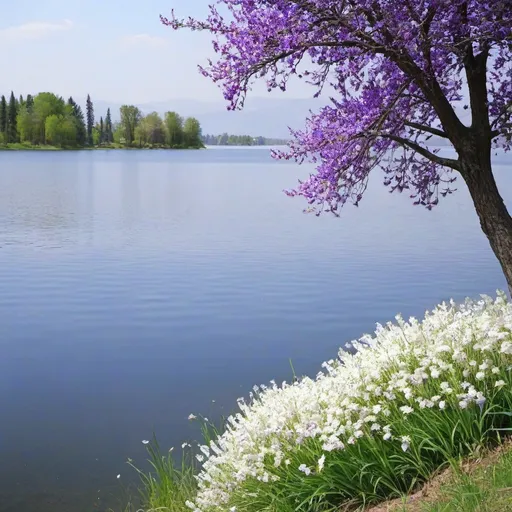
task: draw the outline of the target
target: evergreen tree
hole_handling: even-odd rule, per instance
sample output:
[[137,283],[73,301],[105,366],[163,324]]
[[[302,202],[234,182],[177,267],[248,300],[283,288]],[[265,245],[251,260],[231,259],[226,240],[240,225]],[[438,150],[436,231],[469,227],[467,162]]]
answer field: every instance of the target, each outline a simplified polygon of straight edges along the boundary
[[23,96],[23,95],[20,94],[19,99],[19,106],[23,106],[25,103]]
[[105,122],[105,141],[110,144],[113,142],[113,132],[111,116],[110,108],[108,108],[106,117]]
[[4,134],[4,136],[5,136],[7,125],[7,103],[6,99],[4,95],[2,95],[0,102],[0,134]]
[[[70,97],[68,101],[68,105],[72,107],[72,116],[73,116],[76,128],[76,141],[77,145],[81,146],[85,146],[88,141],[86,128],[83,111],[79,105]],[[27,105],[28,103],[28,96],[27,98]]]
[[17,138],[17,104],[16,99],[13,92],[11,92],[9,103],[7,110],[7,123],[6,138],[7,142],[16,142]]
[[87,129],[87,141],[88,145],[93,146],[93,138],[94,116],[94,110],[93,103],[91,99],[89,94],[87,97],[86,107]]
[[104,141],[105,143],[105,129],[103,119],[103,117],[100,117],[99,134],[99,144],[102,144]]
[[26,100],[25,104],[28,111],[31,112],[33,108],[34,100],[32,95],[28,94]]

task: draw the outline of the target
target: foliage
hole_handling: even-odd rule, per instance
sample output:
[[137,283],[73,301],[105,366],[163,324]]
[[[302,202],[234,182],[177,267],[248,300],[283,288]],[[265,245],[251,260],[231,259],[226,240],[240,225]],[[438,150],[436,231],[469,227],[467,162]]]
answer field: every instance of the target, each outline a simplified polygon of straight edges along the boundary
[[113,143],[114,142],[112,121],[110,108],[108,108],[107,111],[105,122],[105,142],[109,144]]
[[152,145],[157,144],[163,145],[166,141],[166,136],[164,124],[160,116],[155,112],[142,117],[135,131],[135,141],[141,146],[148,144]]
[[142,485],[141,500],[147,510],[165,510],[169,512],[184,512],[189,510],[186,504],[189,500],[193,499],[197,491],[196,475],[194,457],[187,444],[183,445],[183,453],[180,467],[176,467],[173,458],[173,448],[163,455],[155,437],[152,442],[146,445],[152,472],[147,473],[136,467],[130,458],[128,462],[130,466],[136,470],[140,477]]
[[[80,105],[71,97],[65,102],[63,98],[52,93],[44,92],[33,96],[29,94],[25,100],[17,101],[13,92],[8,103],[3,95],[0,101],[0,143],[10,149],[26,149],[32,146],[39,149],[43,145],[51,145],[57,148],[86,147],[119,148],[132,146],[134,140],[139,147],[158,148],[175,147],[173,148],[201,147],[201,127],[196,119],[188,119],[186,138],[185,140],[182,118],[176,112],[168,112],[165,116],[165,123],[156,111],[144,116],[138,107],[131,105],[124,105],[120,110],[121,121],[113,125],[110,107],[107,111],[106,117],[100,116],[100,121],[91,127],[89,123],[94,122],[94,107],[88,95],[85,117]],[[13,126],[17,129],[15,135],[11,131]],[[14,123],[12,119],[12,112],[16,113]]]
[[56,115],[54,114],[47,117],[45,123],[45,127],[46,141],[53,145],[61,147],[74,145],[76,142],[76,125],[72,116],[73,115]]
[[[492,80],[489,84],[488,112],[494,140],[510,148],[499,136],[509,132],[511,119],[508,107],[512,100],[512,3],[499,0],[492,2],[480,0],[430,0],[389,2],[369,0],[342,2],[327,0],[292,2],[288,0],[222,0],[234,18],[225,18],[214,6],[207,21],[161,19],[173,28],[188,27],[212,32],[216,37],[214,48],[221,58],[202,73],[221,83],[231,108],[241,107],[252,80],[266,75],[268,89],[286,89],[290,76],[308,79],[320,91],[325,84],[332,84],[337,94],[331,104],[309,119],[305,132],[295,132],[296,140],[287,156],[301,160],[309,156],[318,162],[318,173],[300,185],[296,192],[320,207],[326,206],[334,211],[348,200],[359,201],[364,190],[369,172],[379,163],[386,173],[385,183],[395,190],[410,189],[415,200],[431,207],[437,203],[439,189],[452,179],[451,171],[457,164],[430,151],[427,138],[433,135],[463,140],[466,131],[449,102],[461,101],[464,82],[480,81],[479,86],[485,85],[485,74],[476,76],[492,55]],[[475,90],[470,99],[472,114],[480,107]],[[305,59],[311,62],[311,70],[302,70]],[[388,150],[395,153],[395,158],[387,159]]]
[[7,103],[6,99],[4,95],[2,95],[0,102],[0,133],[4,134],[4,138],[7,126]]
[[127,145],[131,145],[135,139],[135,131],[141,119],[142,115],[138,107],[130,105],[123,105],[120,109],[121,120],[121,124],[123,129],[124,136]]
[[[494,148],[512,149],[512,5],[509,0],[356,0],[220,0],[209,8],[211,13],[206,20],[161,18],[164,24],[176,29],[207,30],[213,35],[213,47],[220,59],[200,71],[221,85],[230,109],[243,107],[245,97],[256,79],[265,78],[268,90],[279,89],[286,91],[290,78],[306,80],[315,87],[317,97],[325,87],[331,88],[329,103],[307,119],[305,130],[292,132],[294,138],[288,151],[274,152],[275,157],[316,163],[316,172],[287,194],[304,197],[309,205],[306,211],[339,213],[340,208],[348,202],[358,205],[367,188],[370,172],[377,167],[382,170],[384,183],[392,191],[407,192],[415,203],[432,209],[441,198],[452,193],[454,180],[460,175],[469,189],[483,231],[500,263],[512,294],[512,219],[499,192],[492,170],[491,154]],[[441,155],[435,142],[444,139],[458,155],[454,158]]]
[[7,142],[17,142],[17,104],[13,91],[11,94],[7,109],[6,138]]
[[305,378],[291,384],[255,386],[249,401],[239,400],[240,413],[228,417],[224,434],[200,447],[202,468],[198,478],[198,495],[189,505],[195,511],[220,511],[235,507],[238,512],[275,511],[333,511],[346,504],[368,503],[402,495],[413,489],[449,460],[465,455],[497,436],[497,428],[510,426],[510,417],[493,413],[512,410],[512,304],[501,294],[494,300],[486,296],[477,302],[467,301],[459,307],[453,303],[440,305],[421,322],[411,318],[407,323],[398,316],[396,324],[378,325],[375,336],[366,335],[348,346],[354,353],[340,351],[338,359],[323,363],[324,370],[315,379]]
[[93,102],[88,94],[86,102],[86,115],[87,137],[87,142],[89,146],[92,146],[94,142],[93,141],[94,116],[94,111]]
[[87,139],[87,133],[84,116],[83,112],[80,106],[70,96],[68,103],[72,110],[72,116],[74,117],[74,121],[76,129],[76,144],[79,146],[85,146]]
[[24,106],[20,107],[17,117],[17,128],[19,136],[20,141],[23,142],[27,141],[32,142],[35,137],[35,127],[37,123],[34,112],[25,104]]
[[188,117],[190,118],[185,119],[183,127],[183,145],[190,148],[197,147],[203,147],[201,136],[201,129],[199,121],[192,117]]
[[175,112],[167,112],[165,116],[166,138],[167,144],[171,147],[179,147],[183,142],[183,119],[180,115]]
[[[458,468],[454,476],[441,487],[440,491],[434,500],[428,500],[422,507],[422,512],[500,512],[508,510],[512,501],[512,451],[507,446],[498,457],[489,464],[485,464],[485,459],[472,470],[466,472]],[[408,511],[409,507],[405,506],[403,510]]]

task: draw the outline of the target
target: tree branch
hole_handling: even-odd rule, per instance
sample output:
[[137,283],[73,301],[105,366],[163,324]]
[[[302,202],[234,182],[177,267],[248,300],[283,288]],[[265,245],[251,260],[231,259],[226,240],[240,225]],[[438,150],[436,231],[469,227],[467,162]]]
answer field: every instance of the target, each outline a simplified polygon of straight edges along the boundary
[[424,148],[417,143],[399,136],[394,135],[385,133],[376,133],[374,137],[380,137],[389,139],[394,141],[405,147],[412,149],[434,163],[447,167],[451,168],[460,172],[459,160],[445,158],[438,156]]
[[425,125],[420,124],[418,123],[405,121],[403,125],[416,129],[420,131],[425,132],[444,138],[448,138],[447,134],[442,130],[438,129]]

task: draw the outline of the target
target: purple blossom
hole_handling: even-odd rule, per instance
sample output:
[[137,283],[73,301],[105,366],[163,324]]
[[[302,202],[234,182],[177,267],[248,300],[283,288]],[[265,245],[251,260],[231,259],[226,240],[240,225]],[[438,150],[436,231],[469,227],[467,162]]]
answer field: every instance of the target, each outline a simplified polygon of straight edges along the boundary
[[451,142],[460,157],[461,147],[457,143],[466,128],[457,115],[455,106],[461,101],[479,61],[486,61],[487,103],[483,114],[471,97],[469,113],[476,119],[484,119],[496,147],[511,149],[512,87],[512,2],[508,0],[358,0],[352,2],[334,0],[219,0],[205,21],[161,17],[163,23],[175,29],[184,28],[209,31],[214,36],[213,47],[220,59],[200,71],[221,85],[230,109],[242,108],[247,91],[255,79],[265,79],[268,90],[277,89],[286,90],[290,76],[295,75],[311,84],[318,96],[328,83],[337,92],[327,105],[309,117],[303,130],[292,131],[293,139],[288,150],[273,152],[276,158],[316,162],[316,173],[286,193],[291,196],[303,196],[317,215],[326,210],[338,215],[339,208],[348,202],[358,205],[366,189],[370,172],[377,166],[384,172],[383,182],[391,192],[407,192],[415,203],[431,209],[443,197],[452,193],[458,161],[439,156],[435,141],[440,137]]

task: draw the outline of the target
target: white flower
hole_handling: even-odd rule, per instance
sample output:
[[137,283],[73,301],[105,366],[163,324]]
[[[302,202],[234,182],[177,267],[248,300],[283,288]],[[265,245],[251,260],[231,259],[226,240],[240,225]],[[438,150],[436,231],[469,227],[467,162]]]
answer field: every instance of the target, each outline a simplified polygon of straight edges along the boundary
[[484,380],[485,378],[485,372],[481,371],[479,371],[475,376],[476,379],[479,380]]
[[323,454],[318,461],[318,471],[321,472],[323,470],[325,462],[325,454]]
[[506,385],[505,381],[501,380],[498,380],[497,382],[496,380],[495,387],[499,387],[500,388]]
[[192,446],[188,443],[186,442],[182,444],[181,447],[183,449],[187,447],[191,447]]
[[298,469],[302,472],[307,476],[309,476],[311,472],[311,469],[304,464],[301,464]]
[[402,436],[401,439],[401,447],[404,452],[408,450],[409,449],[411,440],[409,436]]
[[142,440],[142,444],[146,445],[149,444],[150,441],[148,440]]
[[504,354],[508,354],[511,355],[512,353],[512,343],[510,342],[503,342],[500,349],[500,352]]
[[446,406],[446,402],[444,401],[440,401],[438,405],[441,410],[444,410]]
[[121,478],[121,474],[118,474],[116,478],[119,479]]
[[197,416],[193,414],[191,414],[188,416],[188,420],[193,420],[197,419]]
[[415,410],[412,407],[408,406],[404,406],[400,407],[400,411],[401,410],[403,414],[407,415],[413,412]]

